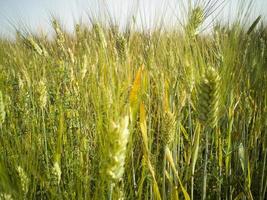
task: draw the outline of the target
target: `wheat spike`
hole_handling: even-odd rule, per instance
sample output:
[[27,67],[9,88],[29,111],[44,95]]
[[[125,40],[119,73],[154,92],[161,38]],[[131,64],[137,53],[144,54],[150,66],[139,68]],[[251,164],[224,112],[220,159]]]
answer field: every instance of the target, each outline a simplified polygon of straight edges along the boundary
[[122,177],[124,172],[124,166],[126,153],[126,149],[128,141],[129,133],[128,126],[129,122],[129,118],[130,117],[126,116],[118,123],[112,123],[111,139],[110,143],[113,143],[109,146],[113,147],[109,150],[110,154],[109,156],[110,160],[110,161],[107,167],[107,173],[114,182],[115,182],[119,181]]
[[172,142],[174,138],[176,126],[176,122],[174,114],[169,111],[167,112],[165,112],[163,118],[162,122],[161,133],[160,137],[162,146],[165,148],[165,146],[169,146]]
[[18,166],[17,169],[18,174],[20,179],[21,187],[21,188],[24,193],[25,196],[28,192],[29,183],[29,179],[26,174],[22,167]]
[[118,55],[121,60],[125,60],[127,56],[127,51],[126,51],[127,49],[126,42],[125,38],[121,35],[118,35],[116,38],[116,48]]
[[62,52],[64,56],[68,56],[68,53],[64,45],[66,41],[63,31],[61,29],[59,22],[57,20],[53,20],[53,27],[56,33],[56,42],[58,46]]
[[107,44],[105,36],[103,29],[99,23],[97,23],[93,25],[93,28],[95,32],[96,38],[98,41],[101,47],[105,49],[107,46]]
[[43,51],[41,47],[36,43],[38,42],[35,42],[35,41],[31,36],[28,40],[34,51],[40,55],[43,55]]
[[52,174],[51,181],[53,185],[59,185],[61,180],[61,174],[62,174],[60,166],[58,162],[55,162],[52,169]]
[[211,126],[209,127],[214,127],[217,123],[218,122],[219,102],[219,82],[220,78],[217,72],[214,68],[208,68],[208,69],[201,81],[198,88],[199,89],[198,94],[198,112],[199,118],[202,123]]
[[41,109],[42,107],[42,109],[46,107],[47,101],[47,93],[46,84],[44,80],[41,80],[38,85],[38,89],[37,87],[39,98],[39,105]]
[[186,30],[186,34],[191,38],[195,35],[197,34],[197,30],[201,25],[204,21],[204,13],[203,9],[199,6],[198,6],[192,10],[189,14],[189,17],[188,22],[185,29]]

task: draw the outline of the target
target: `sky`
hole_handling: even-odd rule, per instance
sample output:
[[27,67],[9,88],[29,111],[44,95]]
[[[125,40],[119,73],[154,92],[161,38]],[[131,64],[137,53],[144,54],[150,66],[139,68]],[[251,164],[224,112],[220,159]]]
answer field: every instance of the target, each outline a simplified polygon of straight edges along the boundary
[[[0,0],[0,36],[13,37],[15,27],[18,29],[26,28],[34,32],[51,32],[51,16],[54,16],[58,18],[67,30],[72,31],[75,23],[81,21],[85,22],[88,20],[88,16],[102,16],[108,13],[120,24],[125,24],[131,13],[136,15],[139,26],[153,27],[157,25],[161,22],[167,26],[173,23],[179,23],[183,21],[183,16],[185,16],[186,5],[185,5],[188,0]],[[217,12],[223,9],[220,19],[223,21],[230,21],[236,18],[238,7],[244,5],[245,0],[224,0],[226,3],[217,10]],[[256,18],[260,13],[266,20],[267,16],[267,0],[254,0],[254,8],[251,13],[251,18]],[[210,18],[219,18],[216,13],[216,11]],[[242,2],[244,3],[239,4],[236,2]],[[217,0],[210,0],[214,2]]]

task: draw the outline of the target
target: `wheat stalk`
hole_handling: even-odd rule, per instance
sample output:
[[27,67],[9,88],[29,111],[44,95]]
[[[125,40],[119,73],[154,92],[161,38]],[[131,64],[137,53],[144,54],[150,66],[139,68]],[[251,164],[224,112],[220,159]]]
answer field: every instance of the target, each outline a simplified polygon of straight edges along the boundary
[[209,139],[210,129],[214,128],[217,124],[218,120],[219,104],[219,82],[220,78],[217,71],[213,68],[209,67],[204,75],[201,80],[198,89],[198,114],[200,122],[208,129],[206,130],[205,131],[205,158],[204,167],[203,186],[202,199],[204,200],[206,199],[207,177],[207,168],[208,160],[209,148],[208,150],[209,143]]

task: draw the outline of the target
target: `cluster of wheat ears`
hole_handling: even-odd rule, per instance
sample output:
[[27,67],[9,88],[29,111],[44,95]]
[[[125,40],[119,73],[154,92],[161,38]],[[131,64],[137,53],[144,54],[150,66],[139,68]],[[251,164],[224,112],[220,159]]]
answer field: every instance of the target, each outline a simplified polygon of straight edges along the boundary
[[248,29],[237,22],[230,25],[215,25],[211,34],[198,34],[197,31],[205,19],[205,10],[200,7],[195,7],[188,13],[188,20],[183,30],[166,31],[160,28],[149,32],[134,31],[130,26],[121,32],[114,24],[105,25],[93,20],[91,27],[76,25],[75,34],[70,34],[63,30],[56,19],[52,23],[56,37],[52,40],[40,35],[29,35],[18,32],[15,41],[0,40],[0,199],[122,199],[187,199],[222,199],[233,200],[256,199],[265,200],[267,193],[267,57],[267,29],[258,17]]

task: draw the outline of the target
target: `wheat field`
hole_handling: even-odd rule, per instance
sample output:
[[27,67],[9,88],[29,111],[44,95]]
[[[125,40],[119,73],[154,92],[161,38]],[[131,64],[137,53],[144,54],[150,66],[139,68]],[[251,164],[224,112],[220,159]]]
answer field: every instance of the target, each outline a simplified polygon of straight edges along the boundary
[[189,12],[185,26],[180,30],[172,30],[156,29],[149,32],[134,30],[130,28],[122,31],[114,24],[102,24],[96,20],[89,26],[77,24],[73,35],[65,31],[58,20],[51,20],[55,35],[52,40],[42,35],[25,34],[18,31],[14,41],[0,39],[0,200],[53,199],[134,199],[147,200],[188,199],[264,200],[267,196],[267,57],[267,29],[260,17],[256,18],[249,27],[236,23],[224,25],[215,24],[211,34],[198,34],[198,30],[205,20],[205,10],[198,6]]

